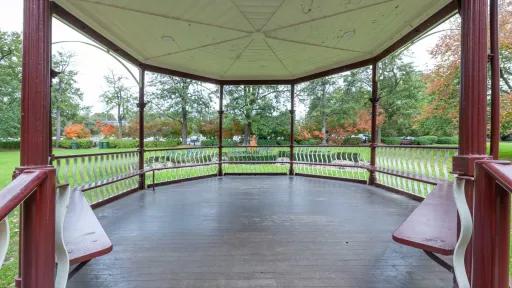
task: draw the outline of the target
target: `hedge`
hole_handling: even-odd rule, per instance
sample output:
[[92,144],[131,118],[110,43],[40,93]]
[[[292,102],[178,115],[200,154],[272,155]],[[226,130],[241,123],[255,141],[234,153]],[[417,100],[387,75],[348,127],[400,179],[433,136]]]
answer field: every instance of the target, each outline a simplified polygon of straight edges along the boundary
[[[108,148],[120,148],[124,149],[137,148],[138,146],[138,140],[132,139],[110,139],[106,140],[108,143]],[[106,141],[104,140],[99,140],[102,141]]]
[[[138,148],[138,143],[140,142],[136,139],[110,139],[108,140],[107,140],[109,144],[108,148],[120,148],[125,149],[134,148]],[[162,148],[173,147],[177,146],[181,144],[181,140],[177,139],[167,139],[169,140],[157,141],[145,141],[144,144],[145,148]]]
[[301,140],[303,141],[298,140],[297,143],[300,145],[320,145],[322,142],[322,140],[318,139],[310,139],[306,140]]
[[[81,149],[88,149],[94,147],[94,143],[92,140],[88,139],[81,139],[73,140],[67,139],[63,139],[59,141],[58,142],[58,146],[59,148],[70,149],[72,148],[72,143],[74,142],[78,144],[78,148]],[[57,147],[57,141],[53,141],[53,145]]]
[[454,136],[450,137],[438,137],[436,144],[448,144],[452,145],[454,144],[458,144],[458,136]]
[[358,145],[363,144],[362,141],[362,139],[358,137],[345,137],[343,140],[343,144],[346,145]]
[[437,143],[438,137],[436,136],[419,136],[421,137],[416,137],[413,143],[417,145],[432,145]]
[[288,146],[290,145],[290,141],[289,140],[285,140],[267,139],[262,139],[257,141],[257,144],[263,146],[272,146],[279,145]]
[[381,140],[382,143],[389,145],[399,145],[401,141],[402,137],[382,137]]
[[169,140],[159,141],[146,141],[144,142],[145,148],[162,148],[175,147],[181,145],[182,143],[180,139],[167,139]]
[[20,147],[20,140],[0,140],[0,149],[19,149]]
[[[201,141],[201,146],[217,146],[218,144],[218,143],[217,139],[206,139]],[[222,144],[223,142],[223,146],[236,146],[238,143],[235,141],[231,139],[223,139]]]

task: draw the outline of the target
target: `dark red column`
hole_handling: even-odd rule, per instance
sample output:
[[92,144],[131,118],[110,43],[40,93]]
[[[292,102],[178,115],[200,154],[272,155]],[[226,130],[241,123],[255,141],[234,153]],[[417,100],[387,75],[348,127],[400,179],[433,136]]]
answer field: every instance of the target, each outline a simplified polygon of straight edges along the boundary
[[51,25],[50,0],[25,0],[24,5],[23,57],[23,64],[21,98],[21,166],[34,165],[47,165],[49,161],[50,130],[48,118],[50,114],[50,87],[51,79],[50,75],[51,57]]
[[43,167],[48,170],[48,176],[43,185],[24,201],[21,208],[21,224],[20,267],[21,287],[26,288],[53,288],[55,273],[55,170],[48,166],[49,161],[50,131],[50,98],[51,34],[51,13],[49,0],[24,0],[23,58],[21,108],[21,166],[20,171],[34,167]]
[[[453,158],[453,170],[457,174],[471,178],[474,174],[475,161],[489,158],[486,154],[486,125],[487,99],[486,95],[487,85],[487,15],[488,11],[487,0],[461,1],[460,11],[462,22],[461,53],[461,89],[459,123],[459,155]],[[466,253],[466,265],[468,273],[477,276],[480,272],[481,264],[474,262],[472,257],[473,243],[469,244]],[[473,212],[473,188],[475,183],[471,180],[467,180],[465,189],[469,207]],[[483,232],[475,230],[475,235]]]
[[499,49],[498,4],[498,0],[490,0],[490,61],[491,93],[491,137],[490,154],[495,159],[499,159],[500,126],[500,78]]
[[218,133],[218,170],[217,174],[218,176],[222,176],[223,175],[222,162],[222,156],[223,146],[222,142],[223,138],[223,113],[224,115],[223,106],[224,86],[222,83],[219,88],[220,89],[219,96],[219,109],[218,114],[219,114],[218,118],[219,122]]
[[291,88],[290,99],[291,99],[290,118],[290,160],[289,175],[293,175],[295,174],[294,169],[294,144],[295,140],[294,136],[295,112],[295,84],[291,84]]
[[[144,125],[144,110],[146,105],[145,100],[145,68],[140,68],[139,73],[139,97],[138,101],[139,117],[139,170],[144,170],[144,140],[145,136]],[[139,177],[139,189],[145,189],[145,174],[141,174]]]
[[372,105],[371,117],[371,142],[370,147],[371,151],[370,164],[370,173],[368,183],[370,185],[374,185],[376,182],[376,171],[375,173],[376,165],[376,150],[378,142],[377,119],[378,105],[379,99],[378,95],[377,66],[377,62],[372,64],[372,96],[370,100]]

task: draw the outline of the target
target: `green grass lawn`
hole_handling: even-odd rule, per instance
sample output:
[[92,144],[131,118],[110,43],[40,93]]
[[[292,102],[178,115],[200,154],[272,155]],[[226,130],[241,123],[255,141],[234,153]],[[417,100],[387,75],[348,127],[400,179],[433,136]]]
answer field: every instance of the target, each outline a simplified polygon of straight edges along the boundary
[[[9,219],[11,226],[11,231],[12,235],[10,249],[4,267],[0,271],[0,287],[14,287],[12,282],[16,274],[17,269],[18,225],[18,215],[12,215]],[[15,167],[19,166],[19,151],[13,150],[0,150],[0,189],[6,186],[11,181],[12,173]],[[81,149],[75,150],[55,149],[53,154],[58,155],[87,154],[94,153],[132,150],[134,149],[126,149],[122,150],[118,149]],[[504,160],[512,160],[512,142],[502,142],[500,145],[500,158]],[[286,172],[288,166],[275,166],[269,167],[262,165],[265,169],[265,172]],[[199,174],[213,172],[215,171],[215,167],[203,168],[202,173],[197,169]],[[226,165],[226,172],[237,172],[229,170],[236,168],[232,165]],[[254,172],[252,167],[246,168],[253,172]],[[163,172],[161,175],[156,175],[161,177],[165,176]],[[188,174],[181,177],[189,176]]]

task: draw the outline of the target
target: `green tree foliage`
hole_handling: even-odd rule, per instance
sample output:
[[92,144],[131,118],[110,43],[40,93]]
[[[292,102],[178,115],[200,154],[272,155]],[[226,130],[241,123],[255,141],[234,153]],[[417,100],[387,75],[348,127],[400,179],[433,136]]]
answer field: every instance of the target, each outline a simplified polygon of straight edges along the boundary
[[322,134],[322,144],[326,144],[328,136],[327,126],[333,116],[339,115],[343,112],[339,110],[342,106],[338,106],[339,94],[334,92],[339,88],[341,80],[339,76],[332,76],[317,79],[310,81],[300,89],[297,97],[307,108],[306,119],[307,123],[313,124],[313,126],[319,126]]
[[15,138],[19,137],[20,121],[20,95],[21,73],[22,62],[21,55],[21,34],[17,32],[6,32],[0,31],[0,138]]
[[379,63],[378,69],[379,73],[379,93],[380,101],[379,105],[383,111],[385,116],[381,129],[382,135],[391,136],[419,135],[415,129],[415,122],[418,116],[421,112],[426,102],[425,91],[425,85],[422,79],[422,73],[417,70],[412,63],[404,61],[402,54],[395,54],[388,57]]
[[124,76],[117,75],[112,71],[103,77],[107,85],[107,89],[100,96],[107,108],[107,112],[114,110],[118,124],[118,137],[122,139],[124,127],[124,123],[133,115],[133,112],[136,108],[134,95],[129,87],[124,83],[126,79]]
[[288,110],[290,101],[289,90],[274,85],[266,86],[259,86],[243,85],[241,86],[229,86],[225,87],[225,94],[226,100],[225,109],[227,113],[227,118],[234,118],[228,120],[228,123],[237,121],[241,123],[243,127],[243,140],[245,145],[249,144],[250,136],[256,134],[259,138],[268,139],[275,137],[285,137],[289,135],[289,113],[286,121],[281,112]]
[[77,86],[76,77],[78,73],[70,67],[72,66],[73,53],[58,51],[52,58],[52,69],[59,74],[53,79],[51,91],[52,111],[53,127],[55,127],[56,140],[61,140],[62,130],[63,124],[75,121],[79,116],[81,109],[81,102],[83,99],[83,93]]
[[152,74],[149,83],[151,88],[147,98],[149,102],[149,111],[162,117],[169,118],[178,121],[181,125],[181,140],[185,144],[191,129],[190,125],[193,118],[205,118],[211,111],[213,106],[212,103],[213,99],[212,95],[215,91],[210,90],[199,82],[182,78],[159,74]]
[[[357,123],[364,120],[360,117],[370,113],[371,109],[370,99],[371,95],[371,70],[368,66],[342,74],[319,79],[308,82],[300,90],[299,100],[303,102],[307,109],[305,125],[321,131],[322,143],[326,143],[328,138],[335,132],[344,136],[355,133],[369,133],[369,123]],[[416,118],[419,114],[425,102],[425,86],[422,80],[422,73],[416,70],[412,63],[406,62],[401,54],[390,56],[379,63],[379,86],[380,108],[384,119],[380,128],[383,135],[392,136],[417,135],[414,124]],[[362,118],[369,120],[368,116]]]

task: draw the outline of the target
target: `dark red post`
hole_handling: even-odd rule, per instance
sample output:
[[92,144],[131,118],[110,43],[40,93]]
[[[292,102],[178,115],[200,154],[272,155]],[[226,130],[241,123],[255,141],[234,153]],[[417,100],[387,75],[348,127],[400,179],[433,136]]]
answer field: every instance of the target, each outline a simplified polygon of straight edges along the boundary
[[472,288],[498,288],[509,287],[509,252],[510,230],[510,193],[498,184],[493,176],[484,166],[487,165],[508,165],[506,164],[491,164],[493,161],[477,161],[475,170],[474,221],[473,244],[473,275]]
[[295,174],[294,169],[294,142],[295,140],[294,135],[295,113],[295,84],[291,84],[291,91],[290,95],[291,99],[290,118],[290,160],[289,175],[293,175]]
[[377,66],[377,62],[372,64],[372,96],[370,100],[372,105],[371,117],[371,142],[370,147],[371,151],[370,164],[370,173],[368,183],[370,185],[374,185],[376,182],[376,171],[375,173],[376,165],[376,150],[378,142],[377,119],[378,105],[379,99],[378,95]]
[[[144,141],[145,137],[144,128],[144,110],[146,105],[145,100],[145,69],[140,67],[139,72],[139,97],[138,101],[139,117],[139,170],[144,170]],[[145,189],[145,173],[141,173],[139,177],[139,189]]]
[[491,93],[491,127],[490,136],[491,140],[490,145],[490,155],[495,159],[499,158],[500,127],[500,82],[499,45],[498,8],[498,0],[490,0],[490,61]]
[[[461,53],[461,90],[459,124],[459,154],[453,158],[453,171],[462,176],[473,177],[475,161],[489,158],[486,154],[486,133],[487,99],[486,95],[487,85],[487,0],[474,0],[470,1],[461,1],[461,7],[460,11],[462,22]],[[481,266],[472,260],[472,243],[469,244],[466,255],[466,267],[471,280],[471,272],[476,278],[481,272]],[[467,179],[465,188],[469,207],[473,212],[473,181]],[[472,262],[477,266],[471,269]]]
[[222,142],[223,138],[223,113],[224,115],[223,106],[224,86],[222,83],[219,88],[220,89],[219,96],[219,108],[218,115],[219,113],[218,141],[218,170],[217,174],[218,176],[222,176],[223,175],[222,162],[222,156],[223,146]]
[[24,5],[23,57],[21,112],[21,165],[25,166],[34,165],[47,165],[49,160],[50,130],[48,118],[50,114],[50,89],[51,79],[50,75],[51,57],[51,25],[50,0],[25,0]]
[[21,211],[21,227],[20,266],[21,288],[54,288],[55,265],[55,170],[49,167],[50,125],[48,120],[50,113],[50,87],[51,79],[50,75],[51,57],[51,13],[49,0],[24,0],[23,59],[21,107],[21,165],[25,168],[19,168],[21,170],[44,166],[48,171],[48,177],[40,188],[24,201]]

